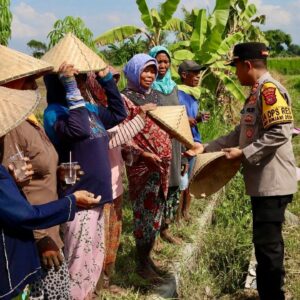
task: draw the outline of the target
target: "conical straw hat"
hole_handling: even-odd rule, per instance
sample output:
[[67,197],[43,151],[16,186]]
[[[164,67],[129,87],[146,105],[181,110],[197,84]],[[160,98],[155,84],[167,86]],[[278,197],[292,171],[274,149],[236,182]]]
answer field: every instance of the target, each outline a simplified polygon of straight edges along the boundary
[[214,152],[210,153],[199,154],[196,158],[196,162],[192,171],[190,183],[190,191],[196,198],[205,197],[210,195],[216,192],[220,189],[236,174],[240,167],[240,160],[230,160],[226,159],[224,152]]
[[149,111],[149,115],[166,131],[173,137],[175,138],[183,144],[188,148],[192,148],[194,143],[192,134],[187,115],[185,106],[179,105],[174,106],[158,106],[154,111]]
[[53,68],[50,64],[44,61],[35,58],[20,52],[9,48],[5,46],[0,45],[0,85],[18,79],[28,76],[36,74],[40,74],[48,71]]
[[38,104],[40,99],[39,93],[37,91],[29,90],[21,90],[11,89],[4,87],[0,87],[0,137],[4,135],[17,126],[23,121],[34,111]]
[[97,54],[88,47],[72,33],[68,33],[52,48],[40,58],[54,65],[54,72],[57,72],[60,66],[64,62],[74,65],[76,69],[78,69],[80,73],[86,73],[92,71],[98,71],[105,68],[107,65]]

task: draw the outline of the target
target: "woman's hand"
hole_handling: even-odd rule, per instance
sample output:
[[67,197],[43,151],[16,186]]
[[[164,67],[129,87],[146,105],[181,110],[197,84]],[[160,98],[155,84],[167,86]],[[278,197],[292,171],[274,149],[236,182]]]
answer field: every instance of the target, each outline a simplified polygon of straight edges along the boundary
[[155,110],[157,107],[157,105],[153,103],[149,103],[145,104],[141,106],[140,105],[140,110],[139,115],[143,118],[145,118],[147,112],[150,111]]
[[154,166],[160,167],[160,165],[162,162],[162,161],[156,154],[149,152],[143,152],[142,155],[142,157],[144,157],[148,164],[151,166],[156,165]]
[[99,196],[95,198],[93,193],[91,193],[87,191],[81,190],[82,191],[77,191],[73,193],[76,199],[76,205],[81,208],[87,208],[85,209],[96,207],[94,206],[98,205],[101,199],[101,198],[100,194]]
[[101,70],[97,73],[96,72],[97,76],[99,76],[100,78],[104,78],[110,71],[109,66],[106,66],[105,68]]
[[16,174],[13,164],[9,164],[8,167],[9,172],[18,186],[21,188],[26,185],[27,185],[30,180],[31,180],[34,173],[32,164],[28,163],[29,159],[28,157],[24,157],[23,160],[27,163],[20,169],[23,171],[25,171],[25,179],[24,177],[21,181]]
[[65,63],[67,62],[63,62],[59,68],[59,70],[58,71],[60,76],[63,76],[68,78],[69,77],[73,77],[73,76],[78,74],[79,72],[78,70],[74,68],[74,65],[70,64]]
[[184,156],[189,157],[193,157],[204,152],[204,148],[203,144],[196,142],[195,142],[192,148],[188,150],[181,154]]
[[59,268],[62,264],[64,259],[60,252],[60,251],[56,244],[51,237],[48,236],[38,240],[37,245],[38,250],[41,260],[43,267],[47,269],[51,269],[53,266],[57,271]]

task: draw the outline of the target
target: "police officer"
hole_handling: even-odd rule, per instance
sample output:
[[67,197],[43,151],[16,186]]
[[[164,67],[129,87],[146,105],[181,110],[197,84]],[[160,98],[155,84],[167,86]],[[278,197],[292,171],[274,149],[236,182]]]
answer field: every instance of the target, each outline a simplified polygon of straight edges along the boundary
[[233,58],[229,64],[236,67],[236,74],[242,86],[250,86],[251,90],[242,110],[240,123],[232,132],[209,143],[205,148],[206,152],[221,150],[225,152],[227,159],[241,159],[242,161],[244,179],[246,187],[246,193],[251,196],[253,219],[253,240],[257,262],[257,286],[260,298],[269,300],[286,299],[282,290],[284,274],[283,262],[284,256],[284,245],[282,235],[282,224],[284,220],[284,214],[287,204],[292,201],[293,193],[297,192],[296,170],[295,161],[291,141],[293,125],[293,118],[291,108],[291,100],[286,89],[277,81],[273,78],[267,70],[267,63],[268,49],[264,43],[240,43],[234,47]]

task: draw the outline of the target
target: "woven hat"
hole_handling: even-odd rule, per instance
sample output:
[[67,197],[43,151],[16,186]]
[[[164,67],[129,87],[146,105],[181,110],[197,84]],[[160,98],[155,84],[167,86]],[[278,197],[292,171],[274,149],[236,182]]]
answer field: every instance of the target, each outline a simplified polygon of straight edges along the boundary
[[11,89],[4,87],[0,87],[0,137],[4,135],[14,128],[18,126],[22,122],[34,111],[38,104],[40,99],[39,92],[32,90],[21,90]]
[[0,45],[0,85],[18,79],[28,76],[36,74],[41,74],[48,71],[53,68],[50,64],[44,61],[35,58],[20,52],[9,48],[5,46]]
[[159,106],[154,110],[148,112],[151,117],[166,131],[173,137],[175,138],[183,144],[188,148],[192,148],[194,144],[191,130],[187,115],[185,106],[179,105],[174,106]]
[[216,192],[220,189],[236,174],[240,167],[240,160],[230,160],[226,159],[224,152],[214,152],[210,153],[199,154],[196,158],[196,162],[192,171],[190,183],[190,191],[196,198],[204,197],[208,196]]
[[80,73],[86,73],[92,71],[98,71],[105,68],[107,65],[97,54],[88,47],[72,33],[68,33],[52,48],[40,58],[55,66],[53,72],[57,72],[61,64],[65,62],[72,64],[78,69]]

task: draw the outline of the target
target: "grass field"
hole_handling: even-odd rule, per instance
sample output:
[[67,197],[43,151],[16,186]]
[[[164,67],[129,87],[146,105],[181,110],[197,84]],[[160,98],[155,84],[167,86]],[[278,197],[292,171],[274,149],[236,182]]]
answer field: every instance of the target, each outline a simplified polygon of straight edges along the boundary
[[[286,280],[286,287],[291,293],[294,297],[294,299],[300,299],[300,232],[300,228],[295,226],[285,226],[284,231],[286,250],[286,269],[287,273]],[[299,127],[300,125],[300,75],[287,75],[289,76],[284,76],[283,81],[288,89],[293,101],[293,110],[295,122],[295,125]],[[295,196],[293,202],[289,206],[289,210],[300,218],[300,192],[298,191]],[[296,158],[297,165],[300,166],[300,136],[293,139],[294,151]]]

